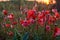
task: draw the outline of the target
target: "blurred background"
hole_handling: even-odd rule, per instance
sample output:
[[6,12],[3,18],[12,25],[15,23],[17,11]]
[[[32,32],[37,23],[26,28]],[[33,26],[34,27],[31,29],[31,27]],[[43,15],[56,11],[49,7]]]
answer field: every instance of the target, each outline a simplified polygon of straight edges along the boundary
[[35,4],[33,3],[37,3],[39,6],[40,10],[44,8],[47,9],[47,5],[49,10],[50,9],[51,9],[54,4],[56,4],[56,1],[54,0],[0,0],[0,11],[4,9],[10,10],[10,11],[14,10],[19,11],[20,7],[20,6],[24,6],[22,7],[27,6],[30,8],[33,8],[31,7]]

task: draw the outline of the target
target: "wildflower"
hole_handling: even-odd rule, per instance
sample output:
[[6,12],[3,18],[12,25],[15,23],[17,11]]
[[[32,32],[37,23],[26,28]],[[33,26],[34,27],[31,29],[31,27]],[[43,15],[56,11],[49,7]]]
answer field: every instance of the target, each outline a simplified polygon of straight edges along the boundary
[[57,11],[54,16],[56,19],[59,19],[60,17],[59,13]]
[[53,13],[57,12],[57,9],[52,9],[52,12],[55,12]]
[[48,23],[49,25],[53,23],[53,20],[54,22],[53,16],[50,15],[48,21]]
[[31,18],[32,19],[27,20],[30,22],[29,25],[31,23],[32,25],[35,21],[35,20]]
[[5,25],[8,29],[10,26],[10,24],[5,24]]
[[14,18],[14,14],[10,14],[9,16],[8,14],[8,18],[10,19],[11,22]]
[[3,14],[6,15],[8,14],[8,11],[7,10],[3,10]]
[[27,17],[28,19],[31,18],[35,19],[36,18],[35,11],[31,10],[30,9],[27,13]]
[[27,27],[29,25],[27,20],[24,20],[22,24],[22,26]]
[[6,33],[10,36],[13,36],[13,32],[11,31]]
[[46,31],[49,32],[50,30],[50,26],[48,25],[46,25]]
[[56,33],[58,32],[58,27],[55,27],[53,36],[56,37]]
[[41,20],[38,20],[38,22],[42,27],[44,24],[43,19],[39,19]]
[[50,12],[48,9],[45,13],[45,14],[49,14]]
[[29,26],[31,24],[31,20],[29,19],[28,21],[27,19],[23,20],[21,18],[20,23],[21,25],[25,27]]
[[23,24],[24,20],[20,19],[20,24]]
[[38,14],[38,18],[37,16],[38,20],[38,22],[42,27],[44,24],[45,20],[45,16],[42,14]]
[[54,33],[54,37],[55,37],[60,35],[60,28],[56,27]]

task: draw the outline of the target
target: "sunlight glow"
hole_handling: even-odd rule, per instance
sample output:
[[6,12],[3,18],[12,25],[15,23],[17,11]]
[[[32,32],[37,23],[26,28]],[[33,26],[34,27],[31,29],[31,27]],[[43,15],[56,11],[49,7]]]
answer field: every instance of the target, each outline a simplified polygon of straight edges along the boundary
[[3,1],[11,1],[9,0],[0,0],[0,2]]
[[43,3],[49,4],[49,0],[42,0]]
[[[48,4],[53,4],[57,2],[54,0],[35,0],[39,3],[43,3]],[[27,0],[30,1],[35,1],[33,0]],[[52,2],[51,3],[51,1],[52,1]]]

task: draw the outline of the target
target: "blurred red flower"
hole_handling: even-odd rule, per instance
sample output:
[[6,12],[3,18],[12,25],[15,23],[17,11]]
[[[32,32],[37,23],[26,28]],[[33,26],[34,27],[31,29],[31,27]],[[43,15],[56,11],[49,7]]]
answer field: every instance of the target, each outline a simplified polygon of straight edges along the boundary
[[5,24],[5,25],[8,29],[10,26],[10,24]]
[[60,18],[60,15],[57,11],[54,16],[57,20]]
[[51,23],[52,25],[54,21],[55,21],[53,17],[53,16],[50,15],[48,21],[49,26]]
[[49,32],[50,30],[50,26],[48,25],[46,25],[46,31]]
[[50,14],[50,11],[48,10],[46,10],[45,14]]
[[10,20],[11,22],[14,18],[14,14],[9,14],[8,17]]
[[60,28],[56,27],[55,26],[53,37],[59,36],[60,34]]
[[52,9],[52,12],[55,12],[53,13],[57,12],[57,9]]
[[38,25],[39,23],[41,27],[42,25],[43,27],[44,23],[43,19],[39,19],[38,21]]
[[23,24],[24,20],[20,19],[20,24]]
[[24,20],[20,20],[20,24],[24,27],[26,27],[30,25],[31,23],[31,21],[26,19]]
[[29,24],[33,24],[35,21],[35,20],[31,18],[32,19],[27,20],[29,21]]
[[30,24],[31,23],[30,20],[27,20],[27,23]]
[[13,36],[14,33],[11,31],[6,33],[10,36]]
[[35,11],[33,10],[29,10],[27,13],[27,17],[28,19],[31,18],[35,19],[36,18]]
[[3,14],[6,15],[8,14],[8,11],[7,10],[3,10]]
[[38,17],[38,24],[41,24],[39,25],[43,26],[46,19],[45,16],[45,14],[41,13],[43,14],[38,14],[37,19]]

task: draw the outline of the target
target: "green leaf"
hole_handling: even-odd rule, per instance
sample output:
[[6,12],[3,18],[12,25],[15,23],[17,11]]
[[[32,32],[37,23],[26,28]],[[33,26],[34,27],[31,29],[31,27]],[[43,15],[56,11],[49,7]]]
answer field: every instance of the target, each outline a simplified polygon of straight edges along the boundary
[[56,40],[60,40],[60,36],[58,36],[57,35]]
[[22,40],[22,36],[15,27],[14,33],[15,32],[13,40]]
[[28,40],[29,36],[29,33],[27,31],[23,37],[23,40]]

